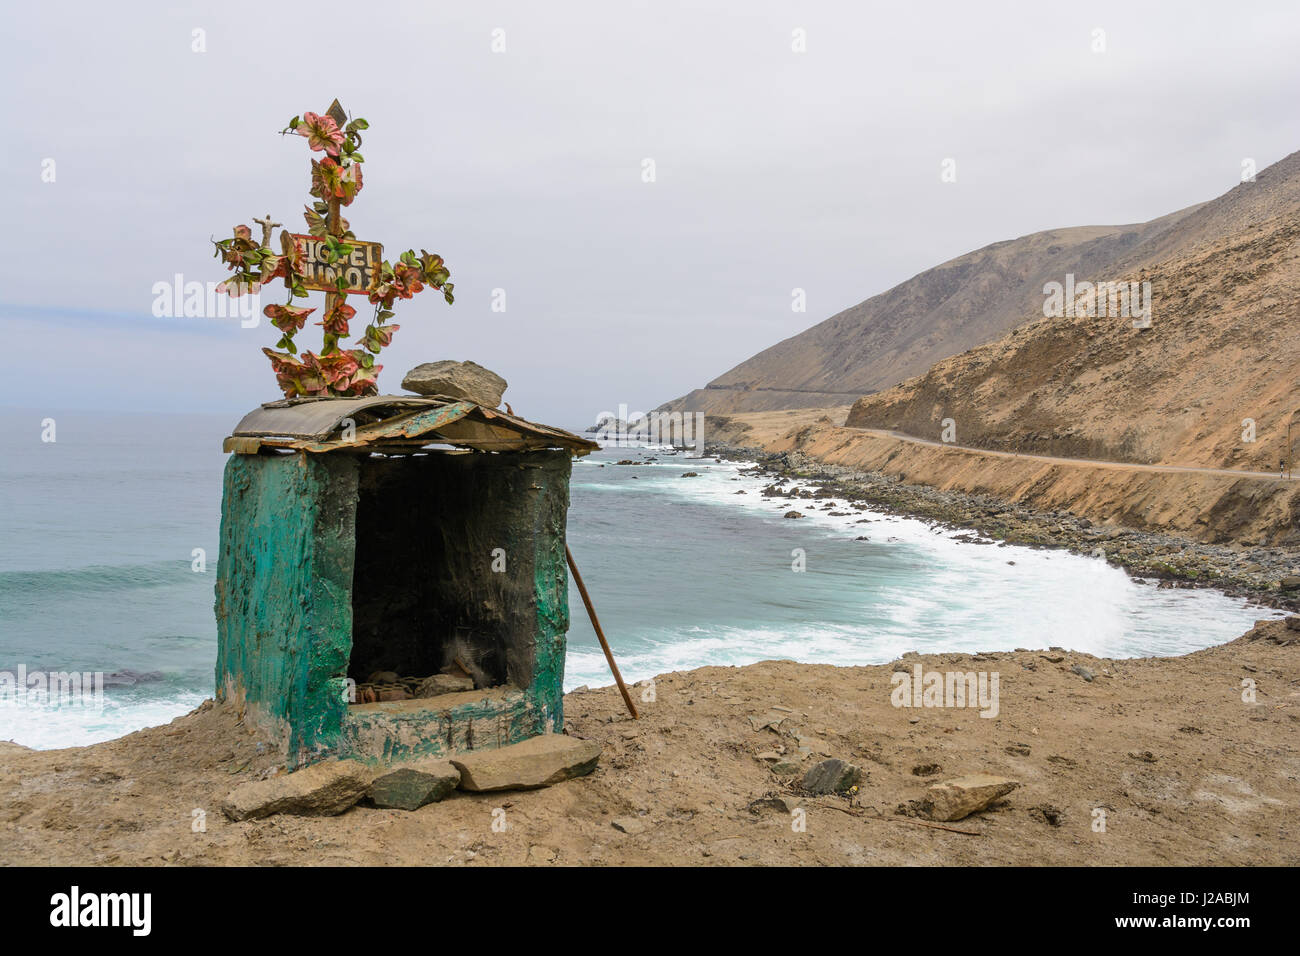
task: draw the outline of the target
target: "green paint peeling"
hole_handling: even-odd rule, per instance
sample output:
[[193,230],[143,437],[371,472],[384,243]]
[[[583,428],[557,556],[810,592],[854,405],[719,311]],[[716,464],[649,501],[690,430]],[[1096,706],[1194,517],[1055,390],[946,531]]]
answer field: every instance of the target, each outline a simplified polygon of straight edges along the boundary
[[[563,727],[562,688],[568,610],[564,536],[571,461],[562,451],[387,459],[338,454],[231,455],[225,470],[216,602],[218,628],[217,695],[235,702],[278,739],[291,768],[335,754],[375,761],[497,747]],[[436,595],[442,620],[461,622],[479,639],[492,640],[495,623],[512,631],[504,650],[511,680],[504,686],[432,699],[348,706],[346,696],[358,612],[373,626],[376,612],[387,615],[369,635],[368,654],[384,652],[373,636],[406,626],[405,641],[419,643],[428,609],[406,611],[386,593],[353,593],[356,582],[377,580],[372,568],[358,565],[358,539],[373,532],[358,516],[381,514],[359,506],[374,487],[401,490],[396,500],[376,497],[397,512],[398,524],[384,532],[412,548],[408,574],[393,595]],[[487,579],[485,543],[499,539],[518,567],[515,579]],[[372,556],[378,551],[373,541],[362,554]],[[447,565],[428,566],[431,554]],[[426,538],[439,548],[418,547]]]
[[[544,505],[536,510],[532,538],[534,549],[534,592],[536,596],[536,663],[530,693],[540,711],[538,729],[533,733],[560,732],[563,728],[563,682],[567,631],[569,626],[568,579],[564,530],[569,500],[568,484],[571,464],[566,457],[563,472],[539,471],[536,479]],[[558,535],[552,531],[556,525],[562,530]]]

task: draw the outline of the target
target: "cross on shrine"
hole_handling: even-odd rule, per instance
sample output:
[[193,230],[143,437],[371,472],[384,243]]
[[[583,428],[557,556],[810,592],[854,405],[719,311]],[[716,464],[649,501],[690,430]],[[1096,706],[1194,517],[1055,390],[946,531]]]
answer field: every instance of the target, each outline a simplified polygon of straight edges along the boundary
[[[328,235],[340,237],[344,234],[341,219],[339,197],[331,196],[328,201],[329,207],[327,222]],[[309,288],[318,288],[326,291],[326,314],[330,313],[346,294],[341,296],[335,286],[310,284],[303,282]],[[346,112],[336,97],[324,114],[334,120],[336,126],[340,129],[344,128],[348,120]],[[373,248],[372,267],[377,266],[382,262],[382,246],[376,243],[367,243]],[[295,239],[311,242],[308,237],[294,236]],[[317,244],[309,247],[313,252],[321,247]],[[367,291],[371,283],[367,283],[365,289],[360,291]],[[325,275],[330,275],[327,268]]]
[[[286,397],[326,397],[376,394],[379,367],[373,360],[400,326],[387,324],[397,299],[409,299],[426,287],[440,290],[449,305],[453,302],[451,278],[441,257],[422,250],[419,256],[409,249],[391,264],[384,260],[382,244],[355,239],[340,212],[362,189],[361,131],[370,128],[364,119],[351,120],[336,98],[324,114],[307,113],[292,119],[282,134],[292,133],[306,137],[313,155],[311,193],[317,200],[306,208],[307,234],[281,230],[279,252],[269,247],[273,229],[282,226],[269,215],[251,220],[262,228],[261,245],[256,243],[248,226],[236,226],[234,238],[214,242],[218,255],[236,275],[222,286],[233,295],[259,290],[279,276],[290,293],[287,304],[265,306],[264,313],[283,334],[275,350],[264,348]],[[305,352],[299,357],[294,337],[315,309],[293,304],[312,290],[324,292],[323,337],[321,353]],[[374,316],[352,348],[340,348],[340,342],[352,335],[349,325],[357,310],[344,304],[348,294],[365,294],[375,307]]]

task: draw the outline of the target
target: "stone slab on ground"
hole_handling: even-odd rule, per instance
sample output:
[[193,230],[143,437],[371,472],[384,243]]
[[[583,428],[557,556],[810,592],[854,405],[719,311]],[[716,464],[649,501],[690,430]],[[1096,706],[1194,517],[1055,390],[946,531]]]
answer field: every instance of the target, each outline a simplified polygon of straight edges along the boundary
[[860,768],[837,758],[832,758],[823,761],[808,769],[802,780],[802,787],[810,793],[820,794],[842,793],[862,783],[864,775]]
[[367,794],[368,800],[377,807],[413,811],[431,803],[442,800],[456,788],[460,780],[460,771],[446,759],[427,758],[395,766],[379,774],[372,783]]
[[546,734],[500,748],[452,756],[450,760],[460,772],[460,789],[470,791],[490,791],[520,789],[538,789],[594,771],[602,749],[598,744],[558,734]]
[[1018,781],[986,774],[975,774],[950,780],[931,786],[927,792],[931,819],[946,822],[959,820],[973,813],[984,809],[995,800],[1021,786]]
[[351,760],[327,760],[298,770],[289,774],[251,782],[238,787],[228,795],[222,806],[223,813],[232,820],[256,819],[278,814],[289,814],[307,816],[330,816],[339,814],[350,808],[365,795],[376,772],[360,762]]

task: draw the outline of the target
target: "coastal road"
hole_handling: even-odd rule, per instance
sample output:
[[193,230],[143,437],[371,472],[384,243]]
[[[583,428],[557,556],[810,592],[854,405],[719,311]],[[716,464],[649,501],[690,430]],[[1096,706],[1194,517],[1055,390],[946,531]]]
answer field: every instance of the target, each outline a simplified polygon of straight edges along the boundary
[[886,437],[909,443],[964,451],[988,456],[1035,461],[1052,464],[1083,465],[1119,470],[1197,474],[1261,480],[1281,480],[1277,473],[1231,469],[1168,465],[1153,465],[1090,459],[1058,457],[992,450],[920,438],[897,431],[844,425],[843,427],[880,437]]

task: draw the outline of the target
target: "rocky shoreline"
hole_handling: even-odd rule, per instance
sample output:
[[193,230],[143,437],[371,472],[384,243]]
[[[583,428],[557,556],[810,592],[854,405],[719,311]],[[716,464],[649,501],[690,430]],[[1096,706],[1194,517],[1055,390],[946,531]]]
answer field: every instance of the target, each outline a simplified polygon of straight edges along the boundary
[[[882,512],[923,520],[937,526],[974,531],[971,543],[1004,543],[1063,550],[1098,557],[1136,577],[1160,579],[1160,587],[1210,587],[1273,608],[1300,612],[1300,555],[1285,548],[1227,546],[1201,543],[1177,536],[1110,525],[1100,525],[1066,511],[1038,511],[991,497],[909,483],[893,476],[824,463],[798,451],[770,452],[755,447],[708,443],[705,452],[720,459],[753,463],[749,474],[772,479],[762,493],[778,499],[801,500],[837,499],[866,504]],[[813,490],[787,485],[794,478],[817,485]]]

